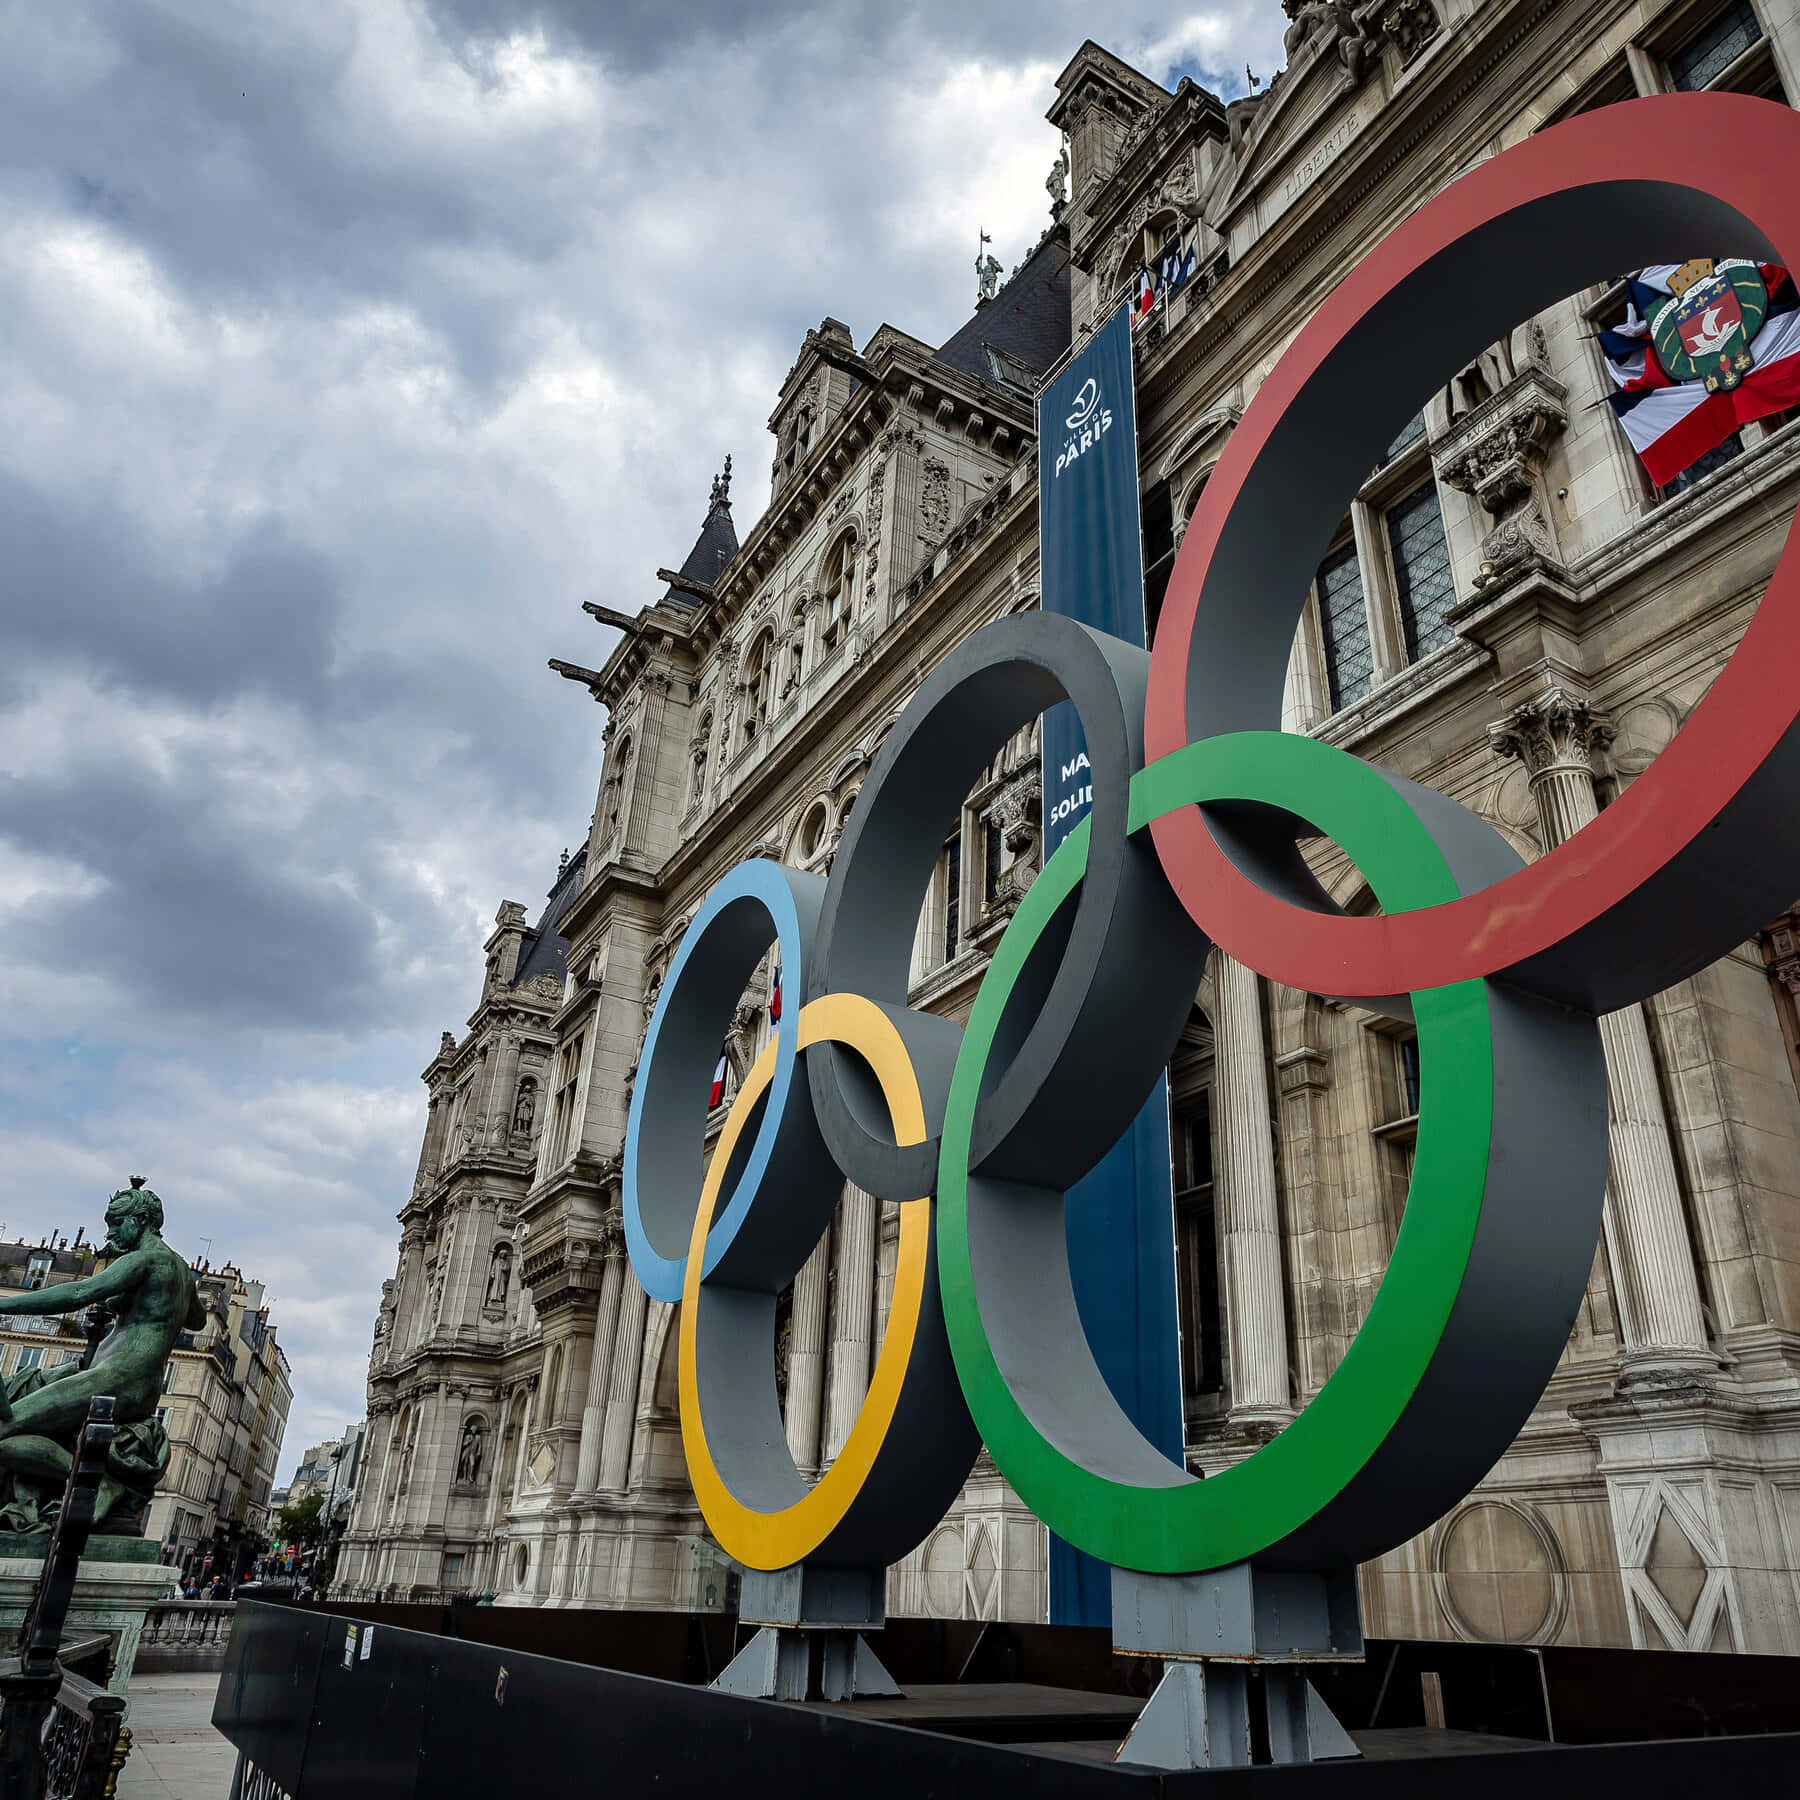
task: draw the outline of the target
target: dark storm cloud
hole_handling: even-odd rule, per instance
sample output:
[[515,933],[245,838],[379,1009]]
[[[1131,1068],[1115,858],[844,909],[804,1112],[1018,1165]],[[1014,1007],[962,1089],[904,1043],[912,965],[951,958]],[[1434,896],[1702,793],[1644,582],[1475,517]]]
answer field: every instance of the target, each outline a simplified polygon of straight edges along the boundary
[[380,824],[378,817],[304,818],[283,829],[261,831],[235,811],[206,762],[179,758],[159,773],[116,754],[77,761],[54,779],[29,783],[16,775],[0,780],[0,835],[70,861],[98,880],[98,891],[74,899],[33,901],[17,909],[9,930],[29,943],[39,968],[97,977],[116,990],[124,1016],[179,1029],[203,1025],[254,1031],[336,1032],[376,985],[374,909],[338,884],[326,840],[336,830],[361,834]]
[[237,693],[256,691],[302,701],[315,710],[324,704],[334,631],[344,606],[341,576],[317,551],[294,542],[280,520],[262,519],[224,547],[224,567],[184,581],[159,568],[153,548],[113,498],[45,492],[14,471],[0,470],[0,542],[7,547],[0,579],[0,645],[14,671],[41,658],[67,660],[91,669],[105,687],[210,705]]

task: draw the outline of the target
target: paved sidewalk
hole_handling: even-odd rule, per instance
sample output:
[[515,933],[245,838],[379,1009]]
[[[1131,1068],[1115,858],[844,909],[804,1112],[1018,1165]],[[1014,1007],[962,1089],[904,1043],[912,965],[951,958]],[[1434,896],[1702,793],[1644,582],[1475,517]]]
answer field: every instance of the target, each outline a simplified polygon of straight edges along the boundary
[[128,1724],[132,1733],[132,1745],[117,1791],[118,1800],[228,1800],[236,1752],[210,1724],[218,1674],[135,1675],[131,1684]]

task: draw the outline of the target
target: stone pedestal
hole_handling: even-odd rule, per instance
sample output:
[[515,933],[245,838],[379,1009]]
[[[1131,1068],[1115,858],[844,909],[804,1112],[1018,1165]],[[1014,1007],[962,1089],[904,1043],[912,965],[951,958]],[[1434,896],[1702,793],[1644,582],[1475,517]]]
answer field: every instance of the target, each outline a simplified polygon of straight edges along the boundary
[[[92,1536],[82,1560],[64,1631],[65,1640],[104,1631],[112,1641],[109,1691],[126,1695],[146,1617],[156,1603],[173,1596],[179,1584],[176,1571],[160,1561],[160,1545],[152,1538]],[[9,1642],[22,1623],[41,1574],[47,1538],[0,1533],[0,1637]]]

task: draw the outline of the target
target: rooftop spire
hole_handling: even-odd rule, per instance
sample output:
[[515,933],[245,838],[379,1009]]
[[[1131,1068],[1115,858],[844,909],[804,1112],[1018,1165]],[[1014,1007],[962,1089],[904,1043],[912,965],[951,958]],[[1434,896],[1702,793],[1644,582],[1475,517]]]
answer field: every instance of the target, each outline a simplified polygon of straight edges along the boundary
[[713,479],[711,495],[711,510],[724,509],[728,511],[730,503],[729,492],[731,478],[732,458],[728,453],[725,458],[722,473]]

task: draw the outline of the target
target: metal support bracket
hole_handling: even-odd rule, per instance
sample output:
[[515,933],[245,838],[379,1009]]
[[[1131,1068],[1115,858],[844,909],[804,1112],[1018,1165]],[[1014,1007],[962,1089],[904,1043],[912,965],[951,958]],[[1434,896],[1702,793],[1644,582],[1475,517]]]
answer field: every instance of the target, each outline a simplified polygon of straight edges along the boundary
[[861,1633],[885,1625],[885,1569],[818,1569],[802,1564],[778,1571],[745,1570],[740,1585],[739,1621],[761,1627],[712,1685],[716,1690],[751,1697],[798,1701],[812,1699],[834,1702],[857,1698],[898,1696],[901,1692]]
[[[1266,1722],[1269,1760],[1277,1765],[1358,1756],[1361,1752],[1305,1676],[1304,1664],[1362,1660],[1363,1640],[1354,1569],[1311,1571],[1265,1570],[1240,1564],[1192,1576],[1156,1576],[1114,1567],[1112,1578],[1114,1652],[1165,1659],[1165,1673],[1114,1760],[1170,1769],[1249,1766],[1253,1759],[1253,1707]],[[1248,1678],[1252,1667],[1260,1669],[1258,1684]]]

